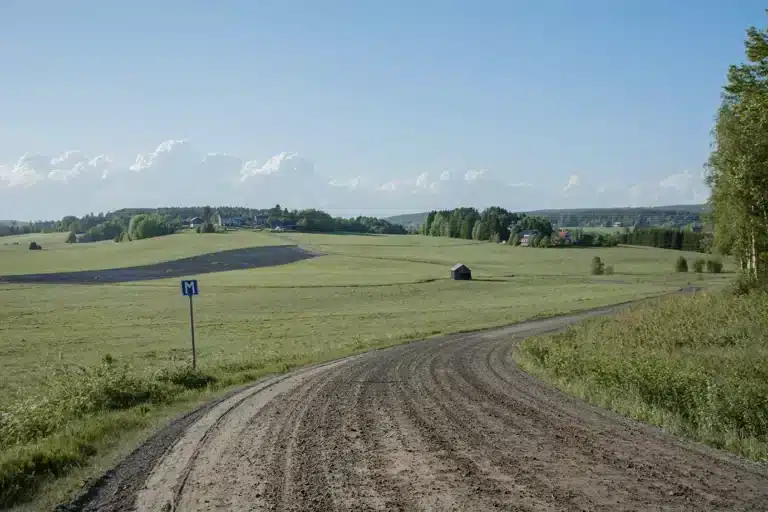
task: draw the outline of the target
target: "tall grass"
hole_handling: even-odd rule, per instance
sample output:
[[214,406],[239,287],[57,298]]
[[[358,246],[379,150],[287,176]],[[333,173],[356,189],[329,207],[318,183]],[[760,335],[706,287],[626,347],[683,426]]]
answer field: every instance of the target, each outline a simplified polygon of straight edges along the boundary
[[561,388],[593,403],[659,426],[674,433],[757,460],[768,458],[768,294],[737,295],[718,293],[688,297],[680,296],[632,308],[615,317],[594,319],[556,335],[532,338],[523,343],[517,356],[521,366]]
[[[126,428],[141,426],[143,409],[149,405],[167,404],[187,390],[203,388],[217,382],[214,377],[192,370],[187,366],[170,366],[143,376],[134,375],[126,366],[119,366],[111,356],[106,356],[99,367],[79,367],[54,370],[47,382],[46,389],[38,395],[13,402],[0,409],[0,446],[4,447],[0,455],[0,507],[10,506],[32,495],[39,484],[47,478],[61,476],[74,467],[84,463],[97,452],[97,446],[105,437]],[[129,414],[109,414],[123,411]]]

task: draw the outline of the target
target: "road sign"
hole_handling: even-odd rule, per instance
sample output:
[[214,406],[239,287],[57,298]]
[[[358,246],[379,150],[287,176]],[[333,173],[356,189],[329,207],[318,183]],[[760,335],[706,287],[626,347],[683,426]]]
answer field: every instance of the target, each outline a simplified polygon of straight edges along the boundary
[[185,296],[195,296],[199,294],[198,284],[197,280],[181,280],[182,294]]
[[193,305],[193,296],[199,295],[198,280],[182,280],[181,282],[182,294],[189,297],[189,303],[190,321],[191,333],[192,355],[192,365],[193,371],[196,367],[196,359],[195,336],[194,322]]

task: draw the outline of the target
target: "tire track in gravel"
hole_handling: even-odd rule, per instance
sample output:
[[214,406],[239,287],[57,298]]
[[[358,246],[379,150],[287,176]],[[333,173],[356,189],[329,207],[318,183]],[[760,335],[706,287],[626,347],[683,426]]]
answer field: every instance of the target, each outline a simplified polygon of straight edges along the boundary
[[144,478],[144,488],[117,508],[114,500],[100,510],[188,511],[239,510],[295,511],[302,510],[467,510],[549,511],[666,510],[768,510],[768,470],[765,466],[671,437],[658,430],[589,405],[556,390],[518,369],[511,357],[518,341],[524,337],[561,328],[582,318],[611,311],[607,310],[538,321],[478,333],[448,336],[374,352],[307,369],[259,384],[217,405],[190,425]]

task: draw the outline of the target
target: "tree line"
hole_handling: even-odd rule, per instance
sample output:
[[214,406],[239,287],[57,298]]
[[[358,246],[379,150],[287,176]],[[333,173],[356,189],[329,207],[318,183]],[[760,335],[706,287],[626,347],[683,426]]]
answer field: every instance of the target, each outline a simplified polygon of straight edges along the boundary
[[[59,220],[9,224],[0,226],[0,236],[48,232],[68,232],[68,242],[93,242],[106,240],[125,241],[166,235],[179,231],[191,218],[200,217],[212,228],[217,216],[251,218],[262,217],[277,225],[295,225],[297,230],[312,232],[337,232],[383,234],[408,234],[407,230],[402,226],[375,217],[363,216],[352,218],[334,217],[323,211],[315,209],[290,210],[277,206],[266,209],[256,209],[237,207],[175,207],[151,209],[123,209],[112,212],[86,215],[82,217],[66,216]],[[216,229],[208,229],[203,232],[212,232]]]
[[649,228],[638,228],[631,231],[628,230],[618,234],[619,243],[629,245],[647,246],[652,247],[693,252],[708,252],[712,249],[713,237],[711,233],[697,232],[681,229]]
[[523,213],[512,212],[500,207],[495,206],[486,209],[481,212],[474,208],[466,207],[450,210],[430,211],[420,229],[419,233],[430,236],[440,236],[473,240],[499,242],[508,240],[513,234],[528,230],[537,230],[546,236],[550,236],[553,231],[552,223],[542,217],[530,216]]

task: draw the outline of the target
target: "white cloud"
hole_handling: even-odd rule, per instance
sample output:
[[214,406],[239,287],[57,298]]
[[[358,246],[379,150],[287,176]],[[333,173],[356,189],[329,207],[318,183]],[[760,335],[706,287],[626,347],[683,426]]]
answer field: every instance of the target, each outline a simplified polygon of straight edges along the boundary
[[151,153],[137,155],[135,163],[130,166],[129,170],[136,172],[140,172],[157,168],[189,164],[197,160],[186,139],[180,140],[167,140],[163,142]]
[[486,174],[486,170],[470,170],[465,173],[464,179],[467,181],[474,182],[482,178]]
[[573,174],[569,178],[567,184],[564,188],[563,190],[566,191],[579,187],[581,185],[581,181],[578,175]]
[[498,205],[515,211],[542,208],[666,204],[704,201],[708,194],[700,178],[687,170],[654,182],[639,183],[632,187],[597,187],[585,182],[576,174],[570,176],[562,196],[558,197],[556,186],[542,187],[543,194],[531,193],[535,186],[519,176],[490,169],[419,170],[406,177],[377,178],[364,175],[340,178],[322,174],[311,160],[295,152],[281,152],[267,158],[247,158],[222,152],[199,152],[185,139],[168,139],[129,162],[116,162],[106,155],[92,156],[78,150],[66,151],[54,157],[31,153],[25,154],[14,163],[0,166],[0,218],[50,218],[130,207],[205,204],[215,205],[234,204],[262,207],[278,203],[289,208],[315,207],[345,215],[371,214],[377,215],[465,206],[483,207]]

